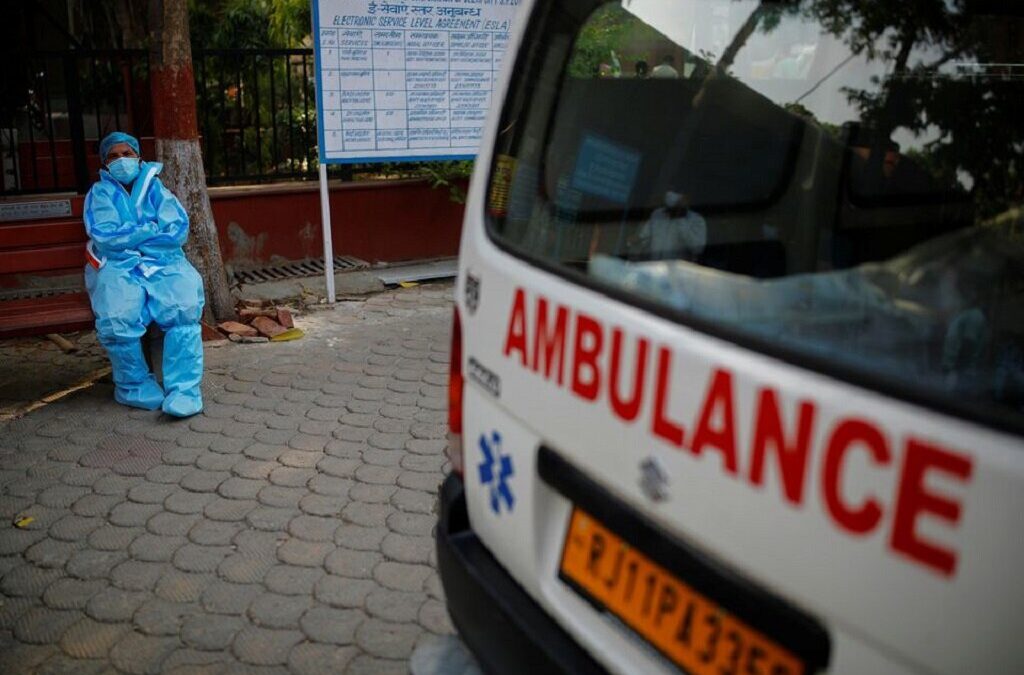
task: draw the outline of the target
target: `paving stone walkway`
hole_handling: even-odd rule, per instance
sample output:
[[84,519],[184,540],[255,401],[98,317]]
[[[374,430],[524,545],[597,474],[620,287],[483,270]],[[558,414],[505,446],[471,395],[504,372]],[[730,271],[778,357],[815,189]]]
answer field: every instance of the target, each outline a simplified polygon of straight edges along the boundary
[[452,632],[437,575],[432,536],[436,490],[443,476],[451,286],[446,284],[396,290],[297,318],[308,337],[292,343],[223,346],[206,350],[205,413],[186,421],[115,405],[110,384],[97,384],[0,427],[0,673],[272,673],[404,673],[417,642]]
[[42,336],[0,340],[0,424],[44,396],[71,386],[87,378],[98,370],[109,365],[103,349],[96,340],[95,333],[90,331],[73,334],[69,336],[77,349],[74,353],[66,354],[55,344]]

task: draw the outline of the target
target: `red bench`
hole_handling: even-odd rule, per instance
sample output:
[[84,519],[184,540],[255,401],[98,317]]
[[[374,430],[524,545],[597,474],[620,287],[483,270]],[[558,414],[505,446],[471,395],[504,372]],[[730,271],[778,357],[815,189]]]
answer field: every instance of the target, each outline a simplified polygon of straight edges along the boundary
[[[0,222],[0,281],[5,289],[24,287],[25,277],[45,277],[56,273],[80,274],[84,264],[84,247],[87,239],[81,218],[83,197],[71,197],[72,213],[69,217],[28,221]],[[0,338],[90,329],[94,327],[94,319],[85,290],[46,296],[0,301]]]

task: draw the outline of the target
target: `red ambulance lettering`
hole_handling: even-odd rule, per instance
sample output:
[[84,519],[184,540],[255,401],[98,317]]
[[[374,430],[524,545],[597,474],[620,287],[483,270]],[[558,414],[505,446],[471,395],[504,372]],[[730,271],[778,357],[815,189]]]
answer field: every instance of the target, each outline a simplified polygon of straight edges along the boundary
[[684,439],[684,427],[670,419],[667,414],[669,395],[670,378],[672,353],[668,348],[661,346],[658,354],[654,409],[652,425],[652,433],[675,446],[682,447]]
[[799,506],[802,502],[813,425],[816,411],[813,403],[806,401],[800,403],[794,436],[786,437],[775,391],[771,389],[763,389],[758,393],[750,472],[751,484],[762,486],[766,455],[769,447],[773,448],[782,482],[784,496],[791,504]]
[[627,399],[620,397],[622,370],[622,354],[624,338],[624,332],[619,328],[614,328],[612,334],[611,361],[610,367],[609,394],[610,404],[613,412],[625,421],[632,421],[636,419],[641,408],[646,372],[649,343],[646,338],[637,339],[635,362],[633,369],[632,388]]
[[527,347],[527,321],[525,305],[525,295],[522,289],[517,289],[514,298],[512,312],[503,350],[504,356],[509,357],[513,351],[518,351],[521,364],[526,367],[528,362]]
[[556,308],[554,324],[549,330],[548,300],[538,295],[536,306],[536,329],[534,333],[532,368],[534,372],[540,372],[543,366],[543,378],[551,380],[553,364],[557,363],[556,380],[559,386],[563,384],[563,376],[568,309],[560,305]]
[[728,371],[716,368],[713,373],[705,398],[690,449],[694,454],[699,456],[705,448],[711,448],[719,451],[723,456],[724,468],[731,474],[737,474],[737,466],[732,376]]
[[875,497],[865,497],[860,505],[852,505],[841,495],[842,473],[845,461],[852,450],[859,448],[866,450],[876,464],[885,465],[890,462],[890,451],[885,438],[879,429],[868,422],[855,419],[846,419],[839,423],[832,432],[825,454],[823,476],[823,494],[829,515],[844,529],[853,534],[866,534],[876,527],[882,516],[882,507]]
[[[884,431],[869,420],[850,417],[838,420],[820,449],[812,447],[817,411],[814,401],[799,401],[794,419],[784,419],[778,391],[766,387],[759,389],[754,404],[749,463],[742,474],[737,446],[736,400],[732,373],[727,368],[715,367],[708,377],[704,398],[694,419],[692,439],[671,404],[673,385],[698,386],[690,382],[672,382],[674,352],[666,345],[654,345],[647,337],[635,336],[633,349],[629,351],[627,333],[620,327],[607,328],[597,318],[537,295],[531,318],[524,289],[515,290],[503,350],[505,356],[585,401],[595,402],[606,396],[612,416],[629,424],[645,417],[645,404],[649,400],[650,434],[661,441],[699,456],[710,450],[719,453],[725,474],[746,477],[752,487],[762,487],[769,462],[776,466],[782,499],[796,507],[804,506],[812,454],[821,451],[821,508],[841,531],[860,538],[880,528],[888,508],[879,495],[848,484],[843,478],[857,453],[863,453],[873,472],[893,472],[893,454]],[[892,552],[943,575],[954,575],[959,553],[943,544],[925,539],[918,531],[920,518],[930,518],[955,527],[962,517],[962,504],[951,495],[942,494],[926,486],[927,473],[937,474],[967,484],[972,474],[970,457],[912,438],[906,442],[894,502],[889,511],[891,527],[887,540]],[[648,378],[648,360],[654,361]]]
[[927,514],[945,521],[954,526],[959,522],[962,512],[961,504],[948,496],[929,491],[925,484],[925,474],[930,471],[943,474],[966,484],[972,473],[972,464],[969,458],[931,444],[911,438],[907,443],[899,486],[891,541],[891,545],[894,550],[947,576],[952,576],[957,562],[957,552],[922,538],[917,532],[917,517]]
[[602,327],[596,320],[581,312],[576,317],[572,375],[572,391],[580,397],[591,401],[596,400],[600,391],[601,375],[598,359],[602,349],[603,337]]

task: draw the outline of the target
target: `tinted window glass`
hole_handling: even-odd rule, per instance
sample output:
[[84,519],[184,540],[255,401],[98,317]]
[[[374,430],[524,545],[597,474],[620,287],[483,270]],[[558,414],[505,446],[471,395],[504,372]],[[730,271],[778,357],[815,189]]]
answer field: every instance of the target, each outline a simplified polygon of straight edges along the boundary
[[973,410],[993,410],[1013,424],[1024,423],[1024,188],[1020,179],[1024,142],[1024,18],[1005,9],[968,12],[989,4],[920,0],[912,11],[902,4],[860,1],[761,3],[745,0],[634,0],[617,3],[562,2],[538,10],[505,107],[493,166],[488,213],[491,232],[508,248],[577,280],[754,344],[924,393]]

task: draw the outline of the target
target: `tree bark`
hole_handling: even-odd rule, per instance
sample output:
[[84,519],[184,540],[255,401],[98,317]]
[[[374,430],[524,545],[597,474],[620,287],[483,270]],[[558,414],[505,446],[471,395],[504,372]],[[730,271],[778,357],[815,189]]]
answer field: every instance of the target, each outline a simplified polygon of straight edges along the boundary
[[181,201],[190,218],[190,236],[184,248],[186,255],[203,277],[208,310],[218,320],[233,318],[234,313],[206,185],[197,126],[195,85],[192,67],[188,20],[187,0],[149,0],[150,54],[151,93],[157,158],[166,165],[161,180]]

